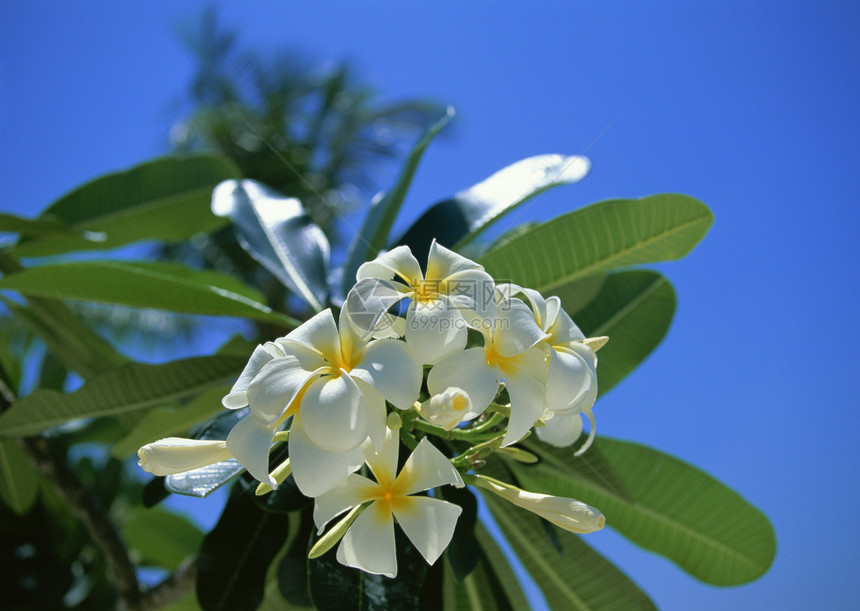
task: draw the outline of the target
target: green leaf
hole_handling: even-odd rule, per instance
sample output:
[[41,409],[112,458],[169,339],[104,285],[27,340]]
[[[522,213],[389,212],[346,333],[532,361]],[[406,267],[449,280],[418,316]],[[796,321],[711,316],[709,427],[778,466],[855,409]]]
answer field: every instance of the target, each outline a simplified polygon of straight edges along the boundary
[[16,290],[26,295],[69,299],[162,309],[193,314],[241,317],[278,322],[294,327],[298,322],[271,309],[248,295],[261,296],[242,286],[233,278],[213,272],[201,272],[175,264],[130,263],[111,261],[81,261],[40,266],[26,269],[0,279],[0,289]]
[[448,106],[437,121],[431,126],[411,151],[396,182],[390,191],[374,199],[360,230],[352,240],[343,269],[342,289],[345,295],[355,283],[356,273],[361,264],[376,257],[381,250],[387,247],[391,229],[399,212],[424,152],[434,138],[450,121],[454,115],[454,109]]
[[221,399],[227,392],[227,388],[218,386],[205,392],[181,407],[160,407],[149,411],[137,424],[132,431],[113,446],[111,451],[114,458],[122,458],[135,452],[142,446],[162,438],[179,434],[186,431],[196,424],[223,411]]
[[81,250],[109,249],[140,240],[182,241],[199,232],[208,232],[224,225],[224,220],[212,214],[209,208],[212,191],[219,182],[241,175],[238,169],[227,157],[208,155],[181,156],[153,160],[125,171],[102,176],[70,192],[45,210],[41,218],[59,219],[77,232],[104,233],[102,242],[83,237],[51,235],[38,239],[20,242],[13,250],[18,257],[43,256]]
[[330,251],[328,240],[320,228],[314,224],[297,199],[286,197],[259,182],[251,180],[230,180],[219,184],[212,196],[212,211],[218,216],[231,218],[239,245],[294,293],[303,299],[317,311],[321,311],[328,298],[328,270]]
[[699,201],[684,195],[662,194],[635,200],[611,200],[595,204],[548,221],[484,254],[479,261],[497,281],[508,280],[548,295],[571,282],[599,272],[637,264],[678,259],[687,254],[707,232],[713,221],[712,212]]
[[567,610],[616,609],[656,609],[648,596],[611,563],[596,552],[576,535],[556,528],[562,548],[560,554],[545,535],[541,519],[490,494],[483,494],[492,514],[506,538],[544,594],[551,609]]
[[186,518],[157,508],[136,511],[122,527],[122,535],[130,550],[138,556],[140,564],[158,566],[172,571],[186,558],[196,553],[202,542],[205,534]]
[[457,581],[461,582],[475,567],[482,556],[476,539],[475,530],[477,522],[477,500],[472,492],[466,488],[458,489],[451,486],[440,488],[443,499],[457,505],[462,508],[462,512],[457,520],[455,530],[450,543],[445,551],[445,555]]
[[14,512],[19,515],[23,515],[29,511],[37,497],[39,485],[38,477],[23,449],[13,440],[0,440],[0,499]]
[[[27,299],[27,308],[0,296],[0,301],[36,335],[41,337],[57,360],[68,369],[78,372],[84,379],[127,363],[126,358],[115,351],[107,342],[84,326],[78,317],[73,314],[65,304],[58,300],[33,297]],[[0,272],[7,274],[17,273],[25,269],[13,258],[0,253]]]
[[526,201],[555,186],[575,183],[583,179],[590,171],[590,163],[586,157],[548,154],[526,158],[502,169],[483,181],[456,194],[451,198],[433,205],[408,229],[397,243],[408,245],[416,256],[425,258],[433,239],[454,250],[460,250],[476,238],[494,223]]
[[[534,441],[526,442],[528,449],[543,458],[539,464],[527,467],[511,463],[510,467],[524,486],[533,491],[579,499],[596,507],[606,516],[606,523],[639,545],[667,557],[695,577],[715,585],[737,585],[756,579],[768,569],[775,555],[776,543],[773,529],[765,516],[736,493],[704,472],[675,458],[638,444],[598,437],[594,445],[583,456],[575,458],[569,449],[559,449]],[[604,486],[604,482],[620,482],[623,492],[619,494],[619,483]]]
[[336,547],[319,557],[308,561],[308,577],[309,589],[314,606],[320,611],[386,611],[390,609],[415,609],[419,608],[421,591],[428,568],[427,562],[397,526],[395,533],[398,571],[394,579],[341,565],[336,558]]
[[289,530],[289,519],[287,515],[261,511],[245,493],[238,493],[234,490],[216,526],[204,539],[198,560],[197,598],[204,611],[240,611],[257,609],[263,599],[267,569],[281,548]]
[[607,274],[603,273],[597,273],[568,283],[557,287],[552,291],[552,295],[558,296],[561,301],[563,309],[570,314],[573,315],[581,310],[595,299],[602,289],[607,278]]
[[598,386],[601,394],[605,394],[641,363],[660,343],[666,334],[673,318],[676,302],[674,290],[668,280],[657,272],[646,270],[632,270],[609,274],[596,297],[583,309],[576,313],[575,321],[588,337],[607,336],[611,339],[598,353]]
[[480,546],[486,571],[492,573],[494,581],[499,583],[512,609],[523,609],[530,606],[522,589],[520,582],[505,556],[494,539],[483,525],[479,524],[476,529],[476,536]]
[[98,242],[104,237],[100,234],[90,235],[76,231],[58,219],[48,216],[44,216],[39,219],[28,219],[5,213],[0,213],[0,233],[18,233],[24,236],[34,237],[49,234],[62,234],[82,237],[82,238]]
[[234,356],[192,357],[158,365],[128,364],[97,376],[88,381],[78,390],[69,394],[48,390],[38,390],[16,403],[0,417],[0,436],[27,436],[75,419],[120,414],[156,407],[199,394],[236,376],[248,360]]
[[480,561],[472,571],[460,584],[456,579],[450,565],[446,564],[442,591],[443,611],[510,611],[531,608],[523,598],[523,606],[513,607],[506,597],[501,583],[490,567],[484,561]]

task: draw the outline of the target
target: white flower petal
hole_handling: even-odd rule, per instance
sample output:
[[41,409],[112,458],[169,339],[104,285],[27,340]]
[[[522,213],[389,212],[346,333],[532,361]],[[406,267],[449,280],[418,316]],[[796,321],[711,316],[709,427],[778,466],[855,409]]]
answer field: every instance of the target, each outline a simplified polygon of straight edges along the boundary
[[407,460],[397,479],[402,495],[408,495],[427,490],[431,488],[448,484],[457,487],[463,487],[464,483],[459,473],[450,462],[427,438],[423,438]]
[[382,486],[387,488],[391,486],[395,480],[397,473],[397,466],[399,454],[399,437],[398,433],[386,428],[384,442],[380,450],[376,451],[368,445],[364,445],[365,461],[376,479]]
[[234,425],[227,437],[226,446],[229,451],[252,476],[259,481],[270,485],[273,489],[277,488],[277,483],[271,476],[269,470],[269,452],[277,426],[265,426],[252,417],[245,417]]
[[349,375],[342,374],[336,377],[324,376],[309,386],[302,400],[300,411],[302,428],[314,444],[325,450],[340,452],[346,452],[359,446],[368,435],[368,407],[363,395]]
[[535,429],[537,436],[541,441],[557,447],[565,447],[569,446],[579,438],[583,429],[583,422],[580,413],[578,412],[572,414],[567,414],[555,413],[552,418],[546,421],[546,425]]
[[163,476],[184,472],[214,464],[233,457],[230,453],[224,441],[216,440],[200,440],[172,437],[168,437],[145,445],[138,450],[139,464],[143,470],[156,475]]
[[586,393],[590,391],[592,384],[596,385],[596,376],[581,355],[574,351],[554,348],[550,350],[549,364],[546,391],[546,406],[553,411],[560,412],[577,408]]
[[371,499],[379,494],[379,485],[360,475],[353,473],[339,484],[324,494],[316,497],[313,516],[320,533],[322,532],[328,522],[340,514]]
[[427,272],[425,276],[428,281],[440,281],[458,272],[466,270],[483,270],[483,267],[477,263],[464,257],[445,247],[434,240],[432,241],[427,262]]
[[260,371],[248,386],[247,395],[252,417],[267,425],[276,422],[283,414],[304,386],[315,374],[304,369],[296,358],[292,356],[288,356],[275,359],[264,365]]
[[559,310],[558,315],[551,327],[548,331],[551,335],[551,342],[554,344],[560,344],[565,345],[585,339],[585,336],[567,313],[563,310]]
[[366,278],[359,281],[348,293],[342,307],[339,324],[341,335],[343,335],[345,320],[357,336],[364,338],[374,335],[380,327],[385,328],[390,325],[391,315],[385,313],[394,305],[406,297],[403,291],[404,286],[385,280],[381,280],[374,278]]
[[449,356],[461,351],[465,348],[467,340],[467,330],[465,322],[454,304],[443,298],[439,298],[429,301],[414,301],[409,305],[406,318],[406,343],[415,360],[423,364],[434,364]]
[[391,280],[395,275],[400,277],[406,284],[415,285],[421,282],[423,278],[418,262],[412,254],[408,246],[399,246],[379,256],[375,259],[360,266],[357,273],[357,281],[366,278],[375,278],[383,280]]
[[533,312],[524,302],[518,299],[504,300],[499,305],[493,331],[493,347],[501,356],[513,356],[523,352],[547,336],[537,325]]
[[454,504],[438,499],[426,497],[408,497],[393,505],[392,510],[400,526],[413,544],[429,564],[433,564],[447,547],[453,535],[459,515],[462,513],[462,508]]
[[464,390],[456,387],[449,387],[442,393],[435,395],[418,409],[420,416],[429,422],[450,430],[462,422],[465,415],[473,410],[471,399]]
[[446,278],[442,286],[444,293],[457,304],[463,313],[464,317],[468,319],[465,310],[470,311],[480,318],[491,321],[494,317],[496,309],[495,286],[493,278],[481,269],[471,269],[457,272]]
[[384,397],[374,387],[363,380],[357,377],[353,379],[362,393],[366,402],[368,411],[368,435],[373,446],[377,450],[381,448],[385,438],[387,428],[386,427],[387,412]]
[[364,454],[359,447],[349,452],[329,452],[321,449],[312,443],[305,433],[300,423],[294,421],[290,432],[289,447],[290,463],[294,479],[298,488],[305,496],[316,497],[328,492],[361,467],[364,463]]
[[287,347],[293,343],[299,343],[309,348],[330,360],[340,353],[340,337],[330,308],[320,312],[291,332],[278,343]]
[[251,382],[264,366],[275,358],[284,356],[283,351],[273,343],[268,343],[265,345],[258,345],[254,350],[248,362],[237,380],[232,387],[229,393],[222,400],[222,405],[229,409],[236,409],[244,407],[248,405],[247,390]]
[[503,378],[511,399],[511,415],[509,420],[507,432],[503,441],[503,446],[507,446],[521,439],[534,424],[544,411],[547,374],[546,356],[542,348],[536,347],[528,350],[515,358],[502,369]]
[[486,359],[486,352],[482,347],[470,348],[445,359],[432,368],[428,376],[428,389],[432,395],[440,394],[450,387],[459,387],[468,393],[472,402],[472,410],[464,416],[464,420],[472,419],[484,411],[493,400],[498,392],[500,377],[499,370],[490,366]]
[[337,558],[342,564],[363,570],[369,573],[385,575],[392,578],[396,576],[397,566],[393,519],[391,513],[384,503],[374,502],[356,519],[343,538],[337,550]]
[[409,409],[418,397],[423,374],[422,368],[411,356],[404,342],[390,339],[372,341],[364,351],[361,359],[350,371],[351,376],[361,379],[371,385],[390,402],[401,409]]

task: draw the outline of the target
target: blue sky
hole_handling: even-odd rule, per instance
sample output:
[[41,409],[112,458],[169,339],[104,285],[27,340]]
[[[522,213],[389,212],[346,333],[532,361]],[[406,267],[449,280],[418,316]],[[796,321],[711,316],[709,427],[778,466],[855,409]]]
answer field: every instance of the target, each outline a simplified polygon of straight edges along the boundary
[[[520,158],[541,153],[586,153],[593,161],[593,173],[580,184],[555,190],[532,202],[515,221],[542,220],[596,200],[672,191],[693,195],[713,207],[717,221],[704,242],[686,260],[658,266],[674,283],[680,303],[666,342],[634,373],[596,405],[601,433],[651,445],[707,470],[761,508],[775,524],[780,549],[772,570],[756,584],[720,590],[698,583],[665,560],[640,550],[607,530],[587,539],[631,575],[664,609],[777,608],[844,608],[856,600],[857,417],[857,256],[860,75],[860,6],[850,3],[723,3],[709,7],[680,2],[611,2],[582,8],[559,2],[510,6],[487,2],[379,3],[223,3],[222,17],[258,48],[292,47],[319,59],[348,60],[387,100],[420,96],[450,103],[459,110],[451,136],[435,142],[425,157],[404,212],[403,225],[428,205]],[[0,39],[0,172],[4,211],[33,215],[65,191],[98,174],[132,165],[163,152],[178,99],[193,65],[176,40],[174,26],[197,16],[204,3],[78,4],[35,1],[0,6],[4,32]]]

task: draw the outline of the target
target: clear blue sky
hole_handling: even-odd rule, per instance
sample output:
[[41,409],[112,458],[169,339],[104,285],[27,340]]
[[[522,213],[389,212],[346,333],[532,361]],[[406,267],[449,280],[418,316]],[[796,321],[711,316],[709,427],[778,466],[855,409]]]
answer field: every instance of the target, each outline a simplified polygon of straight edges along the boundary
[[[388,99],[427,95],[459,109],[453,136],[435,143],[424,160],[404,215],[412,219],[427,205],[522,157],[542,153],[588,153],[595,169],[583,183],[554,191],[531,204],[517,220],[546,219],[583,204],[611,197],[634,197],[667,191],[688,193],[708,203],[717,215],[714,228],[696,252],[681,262],[659,266],[674,283],[680,299],[675,321],[663,345],[625,382],[598,402],[596,413],[601,433],[649,444],[709,471],[765,511],[775,524],[780,549],[772,570],[760,581],[740,588],[716,589],[694,581],[669,562],[638,549],[607,530],[587,539],[620,566],[665,609],[847,608],[857,601],[858,398],[857,250],[860,137],[860,5],[848,2],[767,3],[725,2],[709,8],[684,2],[611,2],[587,9],[560,2],[503,6],[494,2],[257,3],[222,3],[224,20],[261,48],[291,46],[321,59],[348,60]],[[187,82],[193,64],[176,41],[173,26],[198,14],[204,3],[60,3],[35,1],[2,4],[0,47],[0,173],[4,210],[32,215],[68,189],[100,173],[128,166],[165,151],[165,134],[175,116],[171,106]]]

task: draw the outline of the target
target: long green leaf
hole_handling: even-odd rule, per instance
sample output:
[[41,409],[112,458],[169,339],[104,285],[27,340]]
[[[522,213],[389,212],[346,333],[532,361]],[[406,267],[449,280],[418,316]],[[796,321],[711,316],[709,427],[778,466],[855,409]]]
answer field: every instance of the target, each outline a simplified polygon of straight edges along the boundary
[[397,243],[409,245],[414,254],[426,253],[433,239],[454,250],[460,250],[476,238],[494,223],[526,201],[555,186],[575,183],[583,179],[590,171],[590,163],[586,157],[548,154],[526,158],[506,167],[480,182],[429,208],[406,232]]
[[[574,457],[570,449],[559,449],[534,441],[526,441],[526,447],[541,457],[541,462],[532,466],[510,465],[520,482],[530,490],[579,499],[600,509],[606,517],[607,523],[640,546],[666,556],[695,577],[714,585],[736,585],[748,582],[762,575],[772,563],[776,548],[774,532],[767,518],[735,492],[702,471],[675,458],[638,444],[599,437],[594,446],[581,457]],[[617,482],[606,486],[604,482]]]
[[483,557],[483,562],[489,571],[493,573],[508,601],[513,609],[523,609],[529,606],[526,596],[514,571],[501,549],[483,525],[479,523],[475,533],[479,543]]
[[454,108],[447,107],[440,118],[431,126],[410,152],[398,178],[392,189],[380,197],[374,199],[360,230],[352,240],[343,269],[342,289],[345,295],[355,283],[356,273],[361,264],[376,257],[379,252],[388,245],[390,232],[404,200],[417,168],[425,150],[438,132],[448,124],[454,115]]
[[31,237],[55,234],[62,234],[76,236],[93,241],[100,241],[104,238],[101,234],[89,235],[85,233],[78,232],[55,217],[46,216],[38,219],[29,219],[6,213],[0,213],[0,233],[15,233]]
[[36,500],[39,486],[38,477],[23,449],[13,440],[0,440],[0,499],[14,512],[19,515],[25,514]]
[[267,569],[281,548],[284,540],[287,536],[290,521],[287,515],[261,511],[245,493],[238,493],[234,490],[215,528],[206,536],[200,551],[198,562],[197,597],[202,608],[206,611],[241,611],[257,609],[263,599]]
[[610,340],[598,353],[598,386],[601,394],[605,394],[641,363],[659,344],[667,332],[673,318],[676,302],[674,290],[668,280],[659,273],[648,270],[632,270],[609,274],[596,297],[583,309],[576,313],[575,321],[588,337],[609,336]]
[[508,280],[539,291],[544,294],[553,294],[554,289],[598,272],[644,263],[678,259],[687,254],[701,239],[712,224],[713,216],[710,210],[699,201],[684,195],[662,194],[635,200],[611,200],[589,206],[544,223],[484,254],[479,261],[497,281]]
[[[0,278],[0,289],[12,289],[29,296],[51,297],[152,308],[203,315],[232,316],[279,322],[294,327],[299,322],[274,311],[247,295],[250,291],[239,286],[234,279],[212,272],[200,272],[177,265],[129,263],[110,261],[82,261],[34,267]],[[235,289],[241,290],[244,294],[237,293]]]
[[[118,353],[103,339],[85,327],[77,317],[60,300],[32,297],[27,299],[28,309],[0,296],[0,301],[35,334],[43,339],[54,356],[67,369],[78,372],[85,379],[123,364],[128,360]],[[25,268],[11,256],[0,254],[0,272],[7,275],[22,272]]]
[[135,452],[142,446],[155,440],[185,432],[194,425],[222,411],[221,399],[228,391],[223,387],[216,387],[203,393],[182,407],[161,407],[150,410],[126,436],[113,445],[111,452],[115,458],[123,458]]
[[70,394],[47,390],[39,390],[17,402],[0,417],[0,436],[28,436],[75,419],[120,414],[156,407],[199,394],[236,376],[248,360],[235,356],[192,357],[159,365],[128,364],[97,376],[86,382],[83,387]]
[[171,570],[175,569],[184,559],[196,553],[205,536],[197,527],[186,518],[158,508],[138,510],[122,527],[123,538],[129,547],[138,557],[141,564],[158,566]]
[[38,239],[20,242],[14,249],[16,256],[22,257],[50,255],[79,250],[109,249],[140,240],[182,241],[197,233],[212,231],[226,223],[210,212],[211,192],[220,181],[240,176],[238,168],[227,158],[210,154],[156,159],[122,172],[102,176],[70,192],[44,211],[43,217],[58,219],[79,232],[103,233],[103,240],[98,242],[84,237],[51,235]]
[[560,530],[556,531],[562,548],[560,554],[546,536],[540,518],[494,497],[489,494],[483,494],[485,499],[495,519],[509,542],[543,592],[550,607],[557,610],[630,609],[656,609],[648,596],[611,563],[602,557],[576,535]]

